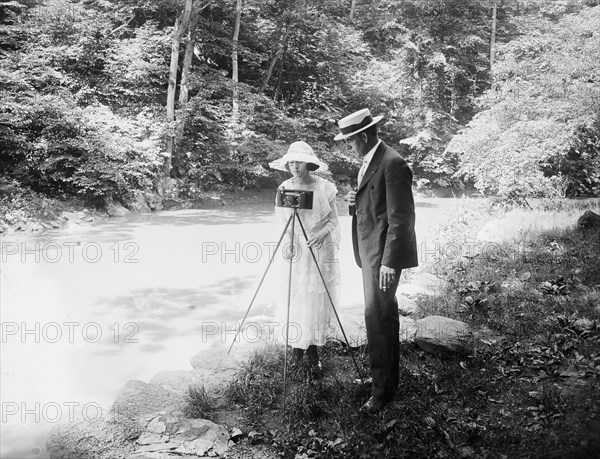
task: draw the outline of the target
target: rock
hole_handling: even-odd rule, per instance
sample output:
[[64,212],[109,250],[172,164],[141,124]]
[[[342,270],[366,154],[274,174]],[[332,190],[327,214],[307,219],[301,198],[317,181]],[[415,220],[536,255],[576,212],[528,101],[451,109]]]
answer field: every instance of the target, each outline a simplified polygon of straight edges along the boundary
[[163,206],[165,210],[175,210],[183,208],[183,204],[182,202],[175,199],[165,199],[163,202]]
[[147,445],[165,443],[169,441],[169,437],[164,435],[160,435],[153,432],[146,432],[140,436],[137,441],[137,444],[142,445],[140,446]]
[[165,198],[170,198],[175,199],[179,194],[179,181],[176,179],[168,177],[162,177],[157,184],[158,194]]
[[28,225],[30,231],[40,231],[45,229],[44,225],[40,222],[33,222]]
[[581,332],[588,331],[593,329],[597,326],[596,321],[585,318],[579,318],[574,321],[572,325],[575,329]]
[[404,295],[399,294],[396,297],[398,305],[398,311],[401,316],[409,316],[415,314],[418,308],[417,303],[413,300]]
[[115,202],[111,202],[106,206],[106,211],[109,217],[120,217],[131,214],[131,211],[126,208],[120,204]]
[[416,321],[417,329],[415,336],[415,342],[422,350],[438,355],[465,354],[470,354],[473,350],[474,340],[473,331],[469,325],[460,321],[440,316],[430,316]]
[[63,212],[61,216],[68,222],[72,223],[81,224],[83,223],[82,216],[83,218],[83,213],[79,212]]
[[600,215],[587,209],[583,215],[579,217],[578,222],[578,227],[582,229],[592,229],[596,228],[600,229]]
[[219,196],[208,196],[206,197],[193,199],[192,203],[193,207],[202,209],[207,208],[217,208],[221,207],[225,205]]
[[161,458],[171,457],[170,453],[177,457],[188,454],[192,457],[222,455],[228,451],[230,435],[225,427],[203,419],[187,419],[165,414],[157,414],[144,417],[147,421],[146,429],[150,429],[152,425],[162,425],[165,429],[162,435],[146,433],[139,438],[137,442],[139,446],[135,451],[135,455],[129,456],[133,459],[142,454],[161,452]]
[[231,353],[227,354],[229,345],[218,345],[198,352],[191,358],[190,363],[194,369],[191,373],[194,378],[196,378],[197,383],[204,386],[206,390],[213,390],[225,385],[234,378],[235,374],[239,371],[240,362],[248,360],[252,354],[258,349],[266,345],[259,341],[258,343],[239,343],[233,346]]
[[400,316],[399,319],[399,337],[401,342],[411,342],[415,340],[415,336],[418,328],[417,321],[411,318]]
[[80,420],[54,426],[50,432],[46,447],[50,458],[55,459],[96,458],[115,458],[125,457],[134,451],[135,447],[134,441],[141,435],[142,429],[140,425],[133,421],[126,418],[116,418],[108,416],[100,416],[96,419]]
[[151,211],[160,210],[163,208],[163,198],[159,195],[151,191],[143,191],[143,195],[147,204]]
[[127,204],[127,208],[131,211],[137,213],[150,213],[151,209],[146,201],[146,199],[141,191],[137,190],[133,194],[134,199]]
[[229,449],[228,442],[230,437],[226,428],[211,421],[203,419],[183,419],[175,423],[167,426],[169,432],[171,432],[171,441],[173,441],[173,436],[177,440],[184,440],[182,446],[176,450],[182,453],[192,453],[200,456],[204,455],[211,450],[219,455],[224,453]]
[[156,385],[168,390],[176,392],[182,395],[186,395],[190,385],[202,383],[202,377],[196,372],[178,370],[176,371],[163,371],[155,375],[149,382],[149,384]]
[[243,431],[238,428],[233,428],[230,437],[232,440],[235,440],[242,436],[243,436]]
[[162,411],[169,413],[182,413],[185,405],[185,401],[183,396],[172,391],[168,390],[156,385],[150,384],[137,380],[131,380],[126,383],[119,393],[111,409],[111,411],[117,415],[135,419],[141,417],[142,415]]

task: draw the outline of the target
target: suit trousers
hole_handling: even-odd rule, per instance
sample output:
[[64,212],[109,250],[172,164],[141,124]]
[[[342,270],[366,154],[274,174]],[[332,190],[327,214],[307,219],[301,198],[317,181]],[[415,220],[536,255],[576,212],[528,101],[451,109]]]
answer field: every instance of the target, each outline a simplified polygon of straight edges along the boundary
[[365,318],[372,382],[372,396],[380,397],[389,401],[394,395],[399,382],[399,320],[397,300],[395,295],[402,270],[397,271],[393,285],[384,292],[379,287],[379,271],[375,272],[369,267],[363,265],[362,270],[365,304]]

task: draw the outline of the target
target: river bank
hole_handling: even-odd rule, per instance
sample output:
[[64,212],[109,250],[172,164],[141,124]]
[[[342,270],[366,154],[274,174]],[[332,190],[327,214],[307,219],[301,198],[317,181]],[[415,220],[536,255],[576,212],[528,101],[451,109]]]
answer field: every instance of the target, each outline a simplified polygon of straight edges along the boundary
[[78,197],[70,197],[63,199],[52,198],[33,191],[4,186],[1,190],[0,205],[0,234],[17,232],[30,233],[76,225],[87,225],[102,221],[112,217],[123,217],[134,214],[148,214],[156,211],[190,209],[212,209],[246,203],[250,204],[255,203],[266,202],[272,198],[274,191],[270,189],[243,190],[239,191],[224,189],[204,193],[192,199],[183,199],[164,198],[155,193],[136,192],[133,199],[125,204],[111,200],[103,200],[99,206],[93,206]]

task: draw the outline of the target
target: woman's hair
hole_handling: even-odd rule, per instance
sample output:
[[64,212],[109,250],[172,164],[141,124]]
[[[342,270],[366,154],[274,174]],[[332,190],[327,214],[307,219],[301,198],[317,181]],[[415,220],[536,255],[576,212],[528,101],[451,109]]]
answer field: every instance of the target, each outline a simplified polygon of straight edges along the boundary
[[[311,163],[307,162],[307,170],[310,171],[314,171],[318,169],[319,167],[319,166],[313,163]],[[290,171],[289,164],[290,163],[286,163],[285,166],[286,170]]]

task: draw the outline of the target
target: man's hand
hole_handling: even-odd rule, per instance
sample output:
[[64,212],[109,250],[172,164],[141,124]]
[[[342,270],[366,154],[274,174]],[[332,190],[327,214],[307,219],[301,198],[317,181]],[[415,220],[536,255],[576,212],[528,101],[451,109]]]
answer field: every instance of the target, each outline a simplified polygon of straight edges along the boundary
[[396,270],[392,268],[382,265],[380,269],[379,284],[379,288],[385,292],[390,288],[396,279]]
[[345,195],[344,199],[349,202],[349,205],[354,206],[355,204],[356,195],[356,191],[350,191]]

